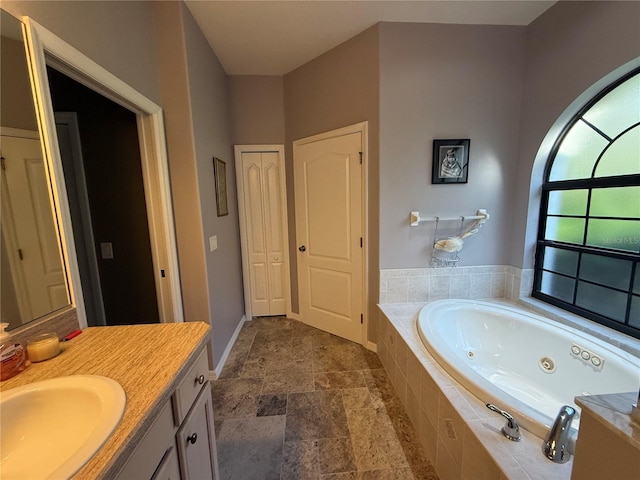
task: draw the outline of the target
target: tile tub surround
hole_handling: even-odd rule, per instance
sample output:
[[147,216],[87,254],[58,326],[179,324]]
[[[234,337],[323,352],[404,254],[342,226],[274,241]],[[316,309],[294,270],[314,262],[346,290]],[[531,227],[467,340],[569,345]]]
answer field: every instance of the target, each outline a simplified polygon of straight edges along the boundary
[[470,299],[493,298],[503,298],[514,300],[530,295],[533,283],[533,269],[527,269],[523,270],[515,267],[499,265],[497,266],[478,266],[438,268],[386,269],[380,271],[380,292],[379,303],[384,304],[390,303],[425,302],[451,298]]
[[289,319],[264,317],[252,320],[243,326],[219,379],[212,383],[214,409],[221,480],[239,479],[274,480],[354,480],[358,479],[399,480],[412,479],[437,480],[433,466],[427,461],[414,429],[383,368],[377,355],[353,343]]
[[544,458],[541,452],[542,440],[524,429],[522,442],[511,442],[499,433],[505,421],[502,417],[488,410],[482,402],[453,379],[428,352],[419,338],[415,323],[418,312],[426,303],[424,302],[379,305],[380,313],[378,352],[383,365],[417,432],[427,456],[435,466],[437,473],[442,480],[503,480],[507,479],[538,480],[568,480],[571,474],[572,460],[565,464],[555,464]]

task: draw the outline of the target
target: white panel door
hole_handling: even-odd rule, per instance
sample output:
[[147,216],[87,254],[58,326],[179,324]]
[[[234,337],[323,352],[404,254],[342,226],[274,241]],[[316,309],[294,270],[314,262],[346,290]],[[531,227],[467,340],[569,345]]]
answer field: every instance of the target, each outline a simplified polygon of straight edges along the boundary
[[363,180],[361,158],[363,148],[362,131],[308,142],[303,140],[294,142],[294,166],[296,231],[298,251],[298,282],[300,315],[303,322],[353,341],[362,342],[363,290],[363,209],[362,196]]
[[12,221],[2,227],[12,229],[12,236],[16,241],[19,252],[19,270],[25,281],[26,290],[31,319],[40,317],[69,303],[56,228],[52,214],[50,197],[40,143],[39,139],[21,138],[2,135],[1,144],[3,163],[3,186],[8,194],[8,205],[3,205],[3,211]]
[[244,252],[243,256],[246,260],[245,273],[248,277],[249,309],[251,316],[286,315],[288,288],[288,266],[287,255],[284,182],[284,167],[281,151],[243,151],[240,146],[239,156],[238,162],[241,168],[242,185],[239,185],[240,207],[242,211],[241,218]]

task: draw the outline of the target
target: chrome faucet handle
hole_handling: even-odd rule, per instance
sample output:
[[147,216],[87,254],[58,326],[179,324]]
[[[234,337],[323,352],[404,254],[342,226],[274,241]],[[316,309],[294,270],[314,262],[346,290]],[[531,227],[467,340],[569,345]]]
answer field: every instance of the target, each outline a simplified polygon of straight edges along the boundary
[[522,437],[520,433],[519,426],[516,420],[512,415],[493,404],[487,403],[486,407],[493,411],[502,415],[506,419],[506,423],[501,430],[502,434],[508,439],[512,441],[520,441]]

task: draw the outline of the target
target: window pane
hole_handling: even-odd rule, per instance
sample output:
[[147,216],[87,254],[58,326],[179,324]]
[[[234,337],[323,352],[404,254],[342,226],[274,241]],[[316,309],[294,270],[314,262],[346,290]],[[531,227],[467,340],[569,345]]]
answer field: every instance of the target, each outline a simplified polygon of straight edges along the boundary
[[583,240],[585,220],[576,218],[569,218],[553,217],[549,216],[547,219],[545,238],[549,240],[555,240],[570,243],[579,244],[583,244]]
[[633,292],[639,294],[640,294],[640,264],[636,264],[636,268]]
[[602,188],[593,190],[592,195],[589,216],[595,216],[620,217],[631,217],[640,218],[640,187],[619,187],[615,188]]
[[551,247],[546,247],[544,253],[544,268],[550,270],[572,276],[576,276],[578,260],[578,253],[562,249]]
[[631,277],[632,263],[629,261],[596,255],[587,254],[583,254],[580,269],[579,277],[583,280],[589,280],[594,282],[628,291]]
[[576,300],[576,305],[580,307],[599,314],[617,321],[624,322],[624,318],[626,313],[627,295],[616,291],[582,282],[579,282]]
[[540,290],[543,293],[569,303],[573,303],[573,295],[575,280],[573,279],[547,272],[543,272]]
[[639,252],[640,247],[640,221],[614,220],[608,220],[590,219],[588,224],[587,245],[604,247],[627,251]]
[[549,194],[548,214],[571,215],[575,215],[586,216],[586,210],[588,191],[589,190],[583,189],[581,190],[572,190],[550,191]]
[[640,122],[640,75],[635,75],[606,95],[591,108],[583,117],[611,137],[619,135],[623,130],[636,123]]
[[608,143],[607,140],[583,122],[578,121],[570,130],[562,142],[553,162],[549,178],[550,181],[584,178],[591,178],[593,168],[597,159]]
[[594,177],[599,177],[614,176],[640,173],[640,126],[637,126],[618,139],[604,152],[596,169]]
[[631,310],[629,320],[629,325],[636,328],[640,329],[640,297],[634,296],[632,298]]

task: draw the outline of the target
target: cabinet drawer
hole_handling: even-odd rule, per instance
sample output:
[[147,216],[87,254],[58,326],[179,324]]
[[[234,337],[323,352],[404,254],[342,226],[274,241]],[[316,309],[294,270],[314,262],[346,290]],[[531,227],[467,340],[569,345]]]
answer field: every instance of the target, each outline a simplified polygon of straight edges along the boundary
[[117,477],[118,480],[132,480],[151,479],[168,450],[174,450],[175,443],[174,439],[175,429],[173,422],[173,418],[171,402],[167,402],[145,435],[129,458]]
[[208,380],[209,370],[206,347],[201,352],[183,380],[177,388],[173,396],[176,421],[175,425],[179,426],[184,419],[202,387]]

